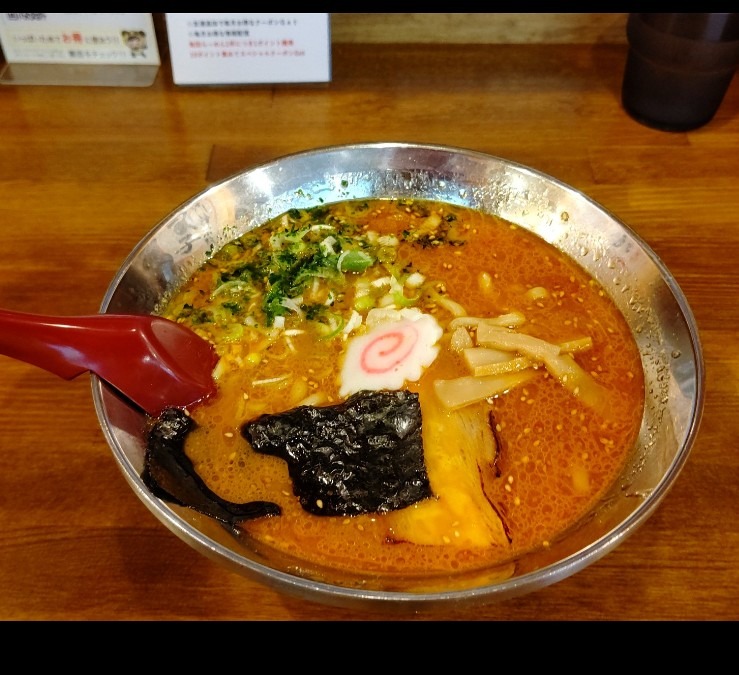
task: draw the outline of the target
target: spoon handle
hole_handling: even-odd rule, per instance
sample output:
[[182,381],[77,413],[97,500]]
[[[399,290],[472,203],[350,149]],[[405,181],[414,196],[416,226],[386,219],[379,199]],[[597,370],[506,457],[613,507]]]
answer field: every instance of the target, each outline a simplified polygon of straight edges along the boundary
[[72,379],[84,372],[93,368],[96,359],[91,357],[91,352],[100,350],[101,329],[95,323],[96,316],[84,317],[54,317],[24,313],[0,309],[0,353],[39,367],[67,380]]
[[156,415],[166,407],[187,406],[204,400],[215,394],[217,389],[212,372],[219,358],[212,345],[186,327],[163,317],[148,315],[125,315],[103,314],[69,317],[56,317],[21,313],[0,309],[0,353],[39,367],[69,381],[86,370],[95,374],[150,414]]

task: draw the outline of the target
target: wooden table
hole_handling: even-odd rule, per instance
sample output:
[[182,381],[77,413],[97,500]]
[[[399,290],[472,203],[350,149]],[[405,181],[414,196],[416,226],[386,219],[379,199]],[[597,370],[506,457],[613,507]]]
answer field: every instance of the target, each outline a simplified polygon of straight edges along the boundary
[[319,146],[368,141],[410,141],[467,147],[533,166],[587,193],[641,234],[674,274],[695,313],[704,346],[707,380],[705,410],[700,433],[678,481],[651,518],[615,551],[573,576],[535,593],[475,609],[400,616],[326,607],[284,595],[218,566],[175,537],[148,512],[120,475],[96,419],[87,375],[68,382],[32,366],[0,356],[0,620],[366,620],[411,618],[421,620],[594,620],[739,619],[739,301],[739,83],[735,79],[714,121],[690,133],[665,133],[642,126],[627,116],[620,106],[620,86],[626,54],[625,45],[339,45],[333,50],[333,80],[329,85],[207,89],[175,88],[166,62],[153,86],[145,88],[25,86],[0,86],[0,307],[46,314],[95,313],[114,274],[134,245],[169,212],[210,183],[263,160]]

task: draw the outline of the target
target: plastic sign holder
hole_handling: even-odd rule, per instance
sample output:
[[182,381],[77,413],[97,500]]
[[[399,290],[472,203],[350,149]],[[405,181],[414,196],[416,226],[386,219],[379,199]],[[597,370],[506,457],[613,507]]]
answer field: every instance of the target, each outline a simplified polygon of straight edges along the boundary
[[331,80],[330,14],[326,13],[165,13],[173,78],[175,85],[219,85],[223,86],[259,84],[311,83],[325,83]]
[[153,84],[160,66],[160,58],[152,13],[0,13],[0,42],[5,60],[0,72],[0,84],[27,85],[117,86],[145,87]]

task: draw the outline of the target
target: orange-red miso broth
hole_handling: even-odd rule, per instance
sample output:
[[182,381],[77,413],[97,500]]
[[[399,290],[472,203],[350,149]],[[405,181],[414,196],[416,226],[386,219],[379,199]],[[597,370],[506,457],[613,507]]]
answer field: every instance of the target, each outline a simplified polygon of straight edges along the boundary
[[[238,526],[263,547],[278,549],[309,566],[324,566],[359,575],[435,575],[473,570],[513,560],[522,553],[548,546],[582,519],[615,482],[635,445],[644,408],[644,381],[640,353],[623,316],[598,283],[575,262],[537,236],[498,217],[457,205],[425,200],[368,199],[292,210],[241,236],[214,253],[158,312],[186,325],[215,344],[220,360],[215,372],[219,395],[188,412],[196,424],[183,446],[198,475],[219,498],[237,503],[263,501],[277,504],[281,513],[242,521]],[[339,406],[359,391],[398,391],[417,393],[421,416],[422,459],[430,493],[410,504],[360,513],[323,514],[320,495],[306,509],[299,499],[285,459],[255,451],[243,434],[244,425],[263,417],[297,409]]]

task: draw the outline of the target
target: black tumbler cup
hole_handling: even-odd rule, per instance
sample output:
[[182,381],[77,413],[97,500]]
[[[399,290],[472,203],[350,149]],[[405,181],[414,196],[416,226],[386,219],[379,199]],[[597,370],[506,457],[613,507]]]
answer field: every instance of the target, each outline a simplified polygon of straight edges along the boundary
[[645,125],[665,131],[686,131],[703,126],[713,118],[721,103],[739,63],[739,13],[631,13],[627,22],[627,36],[629,47],[622,88],[622,105],[632,118]]

